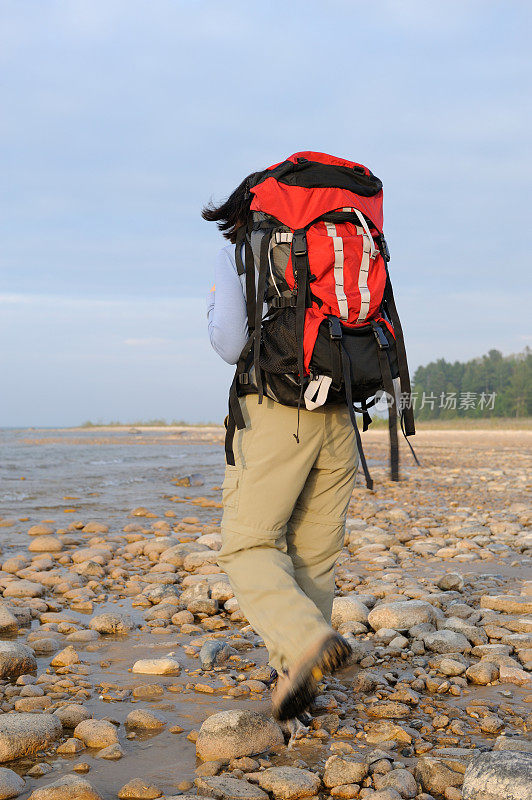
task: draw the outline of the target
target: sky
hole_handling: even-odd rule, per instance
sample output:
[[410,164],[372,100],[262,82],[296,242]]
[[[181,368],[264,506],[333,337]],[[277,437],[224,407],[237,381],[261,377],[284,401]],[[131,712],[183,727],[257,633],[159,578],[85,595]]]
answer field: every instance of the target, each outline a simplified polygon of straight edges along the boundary
[[530,317],[531,56],[529,51],[531,3],[514,0],[372,0],[263,0],[0,0],[0,426],[60,426],[92,421],[167,419],[221,421],[233,371],[209,348],[204,297],[212,284],[215,255],[224,242],[214,225],[200,219],[202,204],[226,197],[244,176],[301,150],[320,150],[366,164],[384,183],[385,231],[392,255],[391,272],[412,370],[435,359],[464,360],[496,348],[509,355],[532,344]]

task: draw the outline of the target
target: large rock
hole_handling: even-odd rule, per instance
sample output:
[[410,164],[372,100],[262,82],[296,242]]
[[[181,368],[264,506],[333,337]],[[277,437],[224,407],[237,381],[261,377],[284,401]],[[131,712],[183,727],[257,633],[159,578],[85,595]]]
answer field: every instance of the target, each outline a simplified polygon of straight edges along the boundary
[[147,730],[152,731],[160,731],[166,726],[167,720],[159,714],[143,709],[134,709],[127,715],[125,724],[130,728]]
[[365,778],[368,773],[368,765],[362,756],[350,756],[348,757],[333,755],[326,760],[323,781],[327,788],[331,788],[342,785],[361,782]]
[[258,781],[261,788],[270,793],[278,800],[297,800],[304,797],[311,797],[317,795],[321,785],[320,777],[311,771],[289,766],[270,767],[258,774]]
[[29,544],[28,549],[29,552],[40,553],[47,553],[60,552],[63,548],[63,544],[60,539],[54,536],[49,536],[41,536],[35,539]]
[[532,613],[532,596],[521,596],[499,595],[493,596],[483,595],[480,600],[480,607],[483,608],[513,614],[521,614]]
[[415,775],[425,791],[443,796],[447,787],[461,787],[463,779],[462,774],[453,770],[437,759],[428,757],[422,757],[416,762]]
[[0,678],[5,679],[16,678],[23,674],[35,672],[37,668],[37,664],[33,650],[28,646],[14,642],[8,642],[2,641],[0,644]]
[[154,800],[162,796],[161,790],[157,787],[140,778],[133,778],[118,791],[118,796],[119,800]]
[[368,608],[357,598],[353,596],[345,596],[343,597],[335,597],[333,602],[332,615],[332,626],[337,629],[344,623],[353,622],[366,623],[368,619]]
[[97,631],[102,634],[119,635],[127,634],[131,630],[133,630],[136,626],[132,619],[129,615],[114,613],[116,612],[106,612],[92,618],[89,624],[90,629]]
[[132,669],[132,673],[143,674],[166,675],[176,675],[180,673],[181,665],[175,659],[169,658],[142,659],[135,662]]
[[72,775],[67,775],[57,780],[52,783],[37,789],[31,794],[28,800],[102,800],[102,796],[95,790],[87,780],[78,776]]
[[0,714],[0,764],[35,752],[38,750],[46,748],[60,737],[62,733],[62,726],[60,721],[56,716],[49,714],[15,713]]
[[528,800],[532,800],[532,754],[508,751],[482,753],[472,760],[466,770],[462,790],[464,800]]
[[442,630],[421,634],[425,647],[434,652],[442,654],[449,653],[462,653],[471,651],[471,645],[467,638],[461,633],[449,630],[443,629]]
[[23,598],[31,598],[42,597],[45,592],[45,588],[42,584],[23,579],[25,580],[15,580],[8,583],[3,593],[4,597]]
[[111,722],[104,720],[86,719],[79,723],[74,730],[73,734],[75,738],[80,739],[87,747],[98,749],[117,743],[118,739],[117,729]]
[[409,770],[402,768],[397,768],[383,775],[376,774],[373,776],[375,786],[379,791],[387,789],[395,789],[402,798],[415,798],[417,794],[417,786],[416,781]]
[[73,729],[81,722],[92,717],[91,713],[82,705],[73,703],[59,707],[54,713],[60,720],[64,728]]
[[386,603],[382,603],[376,606],[369,612],[368,621],[372,628],[377,631],[382,628],[388,628],[400,631],[405,631],[417,625],[425,623],[433,623],[441,613],[430,604],[424,601],[416,600],[408,600]]
[[24,788],[25,786],[25,781],[15,772],[7,768],[0,767],[0,800],[7,800],[18,797]]
[[10,636],[15,635],[18,631],[19,625],[19,621],[6,604],[0,602],[0,636]]
[[261,753],[273,747],[284,744],[284,738],[280,727],[273,721],[257,712],[245,710],[230,710],[220,712],[212,715],[205,720],[200,729],[196,744],[196,753],[204,761],[220,759],[228,759]]
[[215,800],[269,800],[268,795],[261,789],[245,780],[227,776],[227,775],[210,777],[203,777],[195,779],[198,795],[215,798]]

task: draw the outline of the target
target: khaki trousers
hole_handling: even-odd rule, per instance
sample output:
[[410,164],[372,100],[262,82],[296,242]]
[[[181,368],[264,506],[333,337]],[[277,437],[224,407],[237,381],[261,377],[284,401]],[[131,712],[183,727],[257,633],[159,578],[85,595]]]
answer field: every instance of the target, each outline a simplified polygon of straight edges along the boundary
[[346,406],[332,405],[311,411],[301,409],[299,443],[294,439],[298,411],[265,398],[259,406],[257,395],[248,395],[240,400],[247,428],[236,432],[234,440],[235,466],[227,466],[223,486],[222,546],[217,563],[226,571],[242,611],[267,646],[271,666],[278,670],[287,669],[313,643],[329,632],[334,591],[334,565],[343,546],[347,511],[355,480],[358,458],[355,436]]

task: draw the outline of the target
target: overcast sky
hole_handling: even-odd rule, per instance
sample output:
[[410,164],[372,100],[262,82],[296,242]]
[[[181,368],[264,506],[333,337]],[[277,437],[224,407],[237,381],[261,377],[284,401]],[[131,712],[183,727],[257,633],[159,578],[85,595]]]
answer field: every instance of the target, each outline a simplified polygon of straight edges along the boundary
[[385,232],[392,252],[391,270],[412,368],[436,358],[468,359],[496,347],[509,354],[530,345],[530,7],[528,2],[377,0],[282,0],[0,0],[0,157],[2,171],[0,221],[0,425],[67,425],[95,421],[151,419],[221,420],[232,371],[209,349],[204,296],[212,283],[214,258],[222,241],[215,227],[200,220],[201,204],[225,197],[244,176],[301,149],[321,150],[364,163],[384,181]]

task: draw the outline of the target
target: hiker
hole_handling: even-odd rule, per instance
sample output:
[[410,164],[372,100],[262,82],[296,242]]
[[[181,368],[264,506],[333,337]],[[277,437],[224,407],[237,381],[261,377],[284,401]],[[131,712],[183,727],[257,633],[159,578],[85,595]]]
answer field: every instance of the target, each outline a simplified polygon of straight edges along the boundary
[[[382,389],[395,399],[394,378],[404,393],[410,391],[402,338],[387,274],[388,253],[382,231],[382,183],[364,166],[320,153],[301,152],[272,167],[246,177],[224,203],[203,208],[203,219],[214,221],[230,243],[219,252],[215,269],[215,283],[208,296],[208,322],[211,345],[226,362],[238,365],[230,392],[225,449],[227,462],[223,488],[222,547],[217,561],[227,574],[243,614],[265,642],[272,671],[274,716],[281,720],[293,719],[304,713],[316,695],[321,677],[347,664],[351,651],[348,641],[330,626],[335,586],[334,567],[344,541],[346,517],[360,459],[369,489],[372,484],[360,442],[353,404],[357,400],[366,430],[372,397]],[[396,407],[389,411],[392,479],[398,479]],[[412,413],[405,413],[406,431],[413,434]]]

